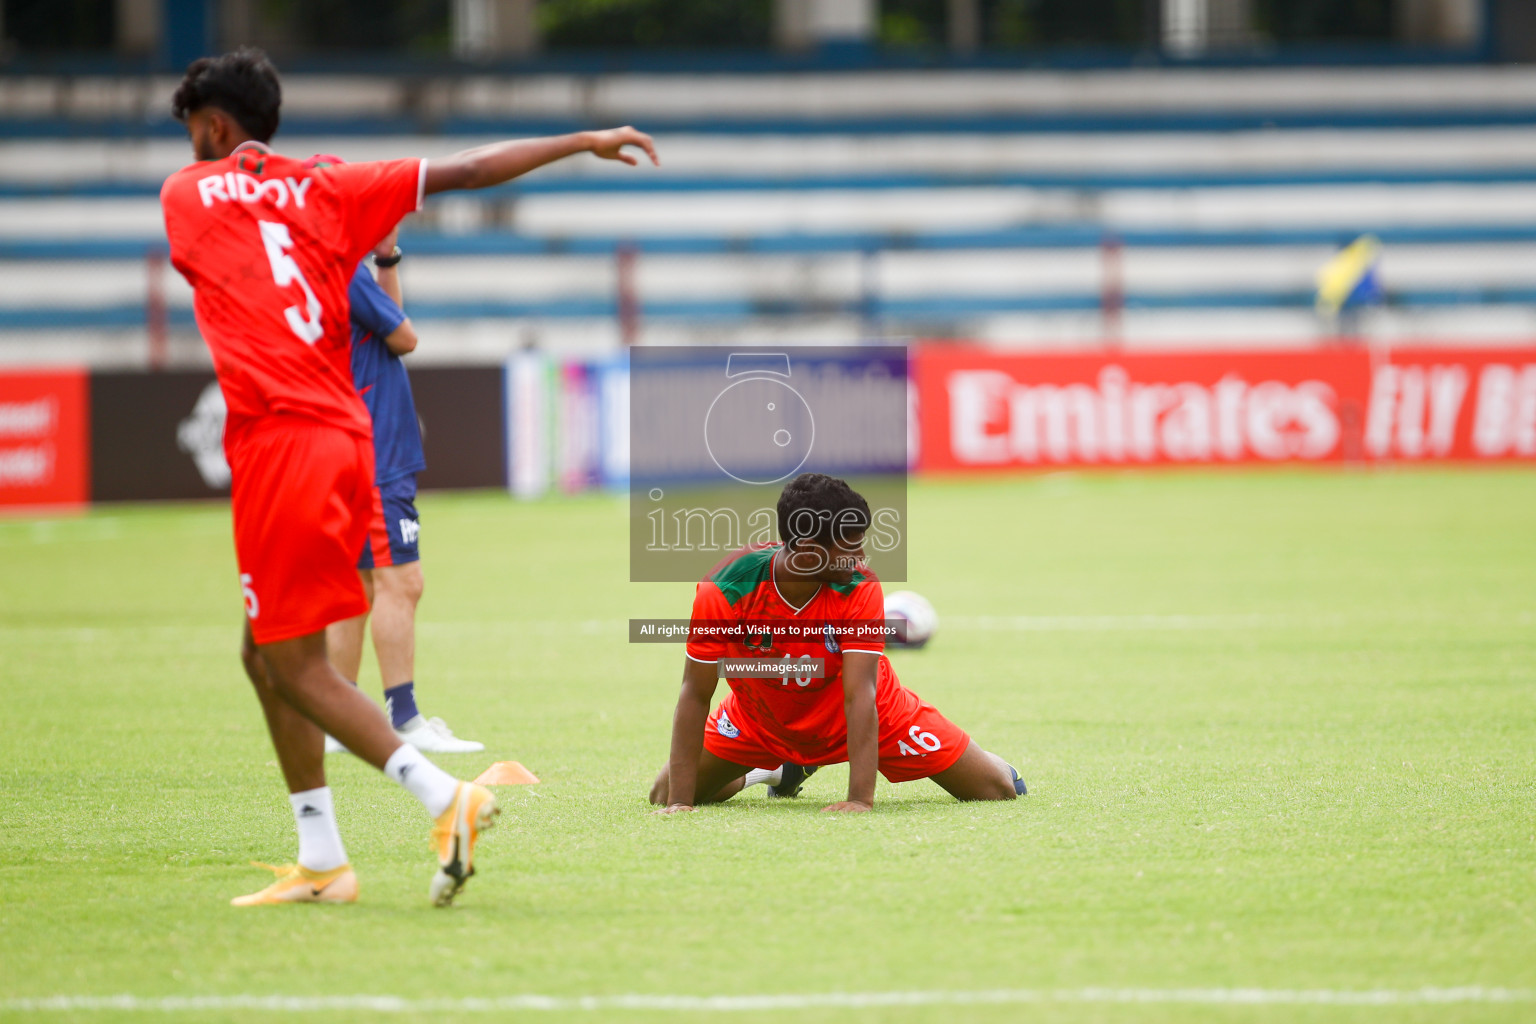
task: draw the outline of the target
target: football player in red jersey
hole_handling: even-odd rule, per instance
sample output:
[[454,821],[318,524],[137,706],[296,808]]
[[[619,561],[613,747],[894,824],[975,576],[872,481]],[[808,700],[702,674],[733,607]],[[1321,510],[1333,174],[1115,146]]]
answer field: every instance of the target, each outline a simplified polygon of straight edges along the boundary
[[348,285],[360,260],[430,193],[492,186],[578,152],[637,164],[624,147],[636,146],[656,160],[651,138],[631,127],[498,143],[431,160],[412,159],[321,167],[275,153],[267,144],[278,129],[281,89],[276,71],[260,51],[245,49],[192,63],[173,97],[173,114],[185,124],[197,162],[168,177],[160,193],[173,264],[193,287],[197,324],[210,349],[228,409],[224,444],[231,469],[235,546],[247,617],[241,659],[257,692],[290,794],[300,839],[299,857],[268,887],[235,904],[354,901],[359,887],[340,841],[324,772],[324,731],[418,797],[434,820],[433,837],[440,864],[428,892],[438,906],[450,902],[473,871],[473,846],[497,811],[489,790],[451,777],[398,737],[381,711],[330,667],[324,633],[330,623],[362,614],[368,606],[354,565],[366,535],[375,475],[369,416],[351,381]]
[[[781,767],[850,763],[848,797],[823,810],[858,813],[872,809],[877,770],[893,783],[929,777],[960,800],[1011,800],[1027,791],[1017,771],[1001,758],[982,749],[965,732],[900,683],[883,652],[884,603],[880,584],[864,564],[863,539],[871,520],[868,503],[843,480],[810,472],[786,484],[776,508],[781,543],[737,553],[696,587],[682,689],[674,715],[670,759],[653,784],[649,799],[667,814],[692,810],[695,804],[724,801],[753,781],[769,781]],[[773,669],[807,661],[808,671],[769,676],[754,673],[753,660]],[[726,676],[731,691],[712,714],[709,709],[720,675]]]

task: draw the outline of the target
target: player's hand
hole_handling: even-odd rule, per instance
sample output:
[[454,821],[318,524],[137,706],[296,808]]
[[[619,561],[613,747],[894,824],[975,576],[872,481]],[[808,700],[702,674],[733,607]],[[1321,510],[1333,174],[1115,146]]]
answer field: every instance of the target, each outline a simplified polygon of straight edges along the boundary
[[397,226],[375,247],[372,254],[376,257],[383,258],[387,258],[391,256],[398,241],[398,236],[399,228]]
[[651,813],[658,815],[670,815],[693,812],[696,809],[691,805],[679,803],[674,803]]
[[644,150],[654,165],[659,166],[659,161],[652,138],[647,134],[629,126],[618,128],[589,132],[591,143],[591,151],[600,158],[620,161],[634,167],[638,162],[636,157],[623,151],[625,146],[637,146]]
[[860,813],[872,811],[872,805],[861,801],[845,800],[822,808],[823,813],[831,812],[838,813]]

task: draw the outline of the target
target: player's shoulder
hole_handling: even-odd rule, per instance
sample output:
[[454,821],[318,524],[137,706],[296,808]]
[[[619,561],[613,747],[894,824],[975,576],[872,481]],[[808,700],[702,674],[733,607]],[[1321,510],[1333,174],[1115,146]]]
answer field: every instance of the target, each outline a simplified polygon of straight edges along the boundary
[[775,544],[749,547],[734,552],[714,568],[704,582],[712,584],[720,590],[729,604],[734,605],[772,578],[772,560],[780,545]]
[[419,158],[406,158],[346,163],[332,163],[319,156],[298,163],[301,169],[328,190],[347,190],[365,187],[380,177],[403,173],[407,170],[415,174],[421,162]]
[[312,158],[301,158],[273,151],[261,154],[261,159],[250,168],[262,177],[314,177],[317,169],[312,164]]
[[866,566],[855,572],[851,580],[846,583],[835,583],[828,585],[834,593],[849,601],[854,601],[866,598],[872,594],[876,597],[883,597],[882,585],[873,569]]

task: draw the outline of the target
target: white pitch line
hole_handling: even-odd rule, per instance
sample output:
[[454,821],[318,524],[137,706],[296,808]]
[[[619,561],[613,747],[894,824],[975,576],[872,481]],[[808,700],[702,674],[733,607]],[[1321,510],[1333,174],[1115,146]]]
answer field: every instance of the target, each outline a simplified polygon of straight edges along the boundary
[[421,999],[391,996],[294,996],[268,995],[138,997],[131,995],[101,996],[63,996],[0,1000],[0,1011],[20,1013],[102,1011],[126,1011],[156,1013],[201,1013],[249,1010],[271,1013],[314,1013],[353,1011],[395,1014],[632,1010],[684,1012],[749,1012],[782,1010],[849,1009],[942,1005],[1106,1004],[1383,1006],[1528,1003],[1536,1000],[1536,993],[1528,989],[1466,986],[1445,988],[1351,990],[1238,988],[1186,989],[1110,988],[1043,990],[918,991],[694,996],[641,994],[569,997],[538,995]]

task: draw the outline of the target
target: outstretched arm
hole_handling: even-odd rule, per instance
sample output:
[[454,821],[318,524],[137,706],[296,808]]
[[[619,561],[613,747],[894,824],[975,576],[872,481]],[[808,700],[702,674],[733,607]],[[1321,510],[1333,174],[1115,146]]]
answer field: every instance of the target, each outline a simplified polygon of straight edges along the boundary
[[639,162],[634,155],[624,152],[625,146],[635,146],[644,150],[654,164],[660,164],[650,135],[627,127],[574,133],[568,135],[501,142],[462,151],[449,157],[428,160],[424,190],[429,195],[446,191],[480,189],[504,183],[545,165],[579,153],[590,152],[601,158],[621,161],[632,166]]
[[843,654],[842,680],[845,696],[845,714],[847,725],[847,745],[850,769],[847,800],[826,806],[823,811],[858,812],[872,810],[879,753],[879,722],[876,701],[876,686],[879,654],[850,651]]
[[674,716],[668,773],[669,794],[664,814],[692,810],[705,728],[713,696],[718,684],[717,663],[695,661],[691,658],[686,661],[683,682]]

